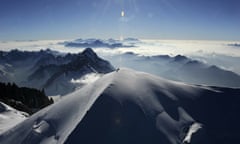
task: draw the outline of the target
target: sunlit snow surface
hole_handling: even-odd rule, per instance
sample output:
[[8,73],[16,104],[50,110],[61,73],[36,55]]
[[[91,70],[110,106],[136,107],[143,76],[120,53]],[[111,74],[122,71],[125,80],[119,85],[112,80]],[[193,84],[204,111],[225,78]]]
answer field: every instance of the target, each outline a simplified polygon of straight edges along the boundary
[[27,118],[28,114],[23,112],[21,112],[1,102],[0,103],[0,134],[1,134],[6,131],[13,127],[19,123],[23,121]]

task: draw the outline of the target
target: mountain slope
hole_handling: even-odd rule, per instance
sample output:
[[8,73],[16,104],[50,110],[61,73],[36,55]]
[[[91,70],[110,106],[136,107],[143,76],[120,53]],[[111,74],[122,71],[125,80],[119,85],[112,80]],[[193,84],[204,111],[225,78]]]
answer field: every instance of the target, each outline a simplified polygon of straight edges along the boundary
[[238,131],[240,127],[238,123],[240,119],[238,115],[240,107],[239,105],[240,99],[240,90],[236,89],[196,86],[167,80],[154,76],[148,74],[120,68],[121,69],[106,75],[99,79],[94,83],[90,84],[79,90],[65,97],[60,101],[38,112],[11,130],[5,133],[0,136],[0,143],[5,144],[9,143],[13,144],[18,143],[49,143],[54,144],[69,143],[73,144],[78,143],[90,144],[97,143],[103,144],[122,143],[128,144],[133,143],[144,144],[149,143],[153,144],[157,143],[166,144],[179,144],[185,142],[211,144],[239,143]]

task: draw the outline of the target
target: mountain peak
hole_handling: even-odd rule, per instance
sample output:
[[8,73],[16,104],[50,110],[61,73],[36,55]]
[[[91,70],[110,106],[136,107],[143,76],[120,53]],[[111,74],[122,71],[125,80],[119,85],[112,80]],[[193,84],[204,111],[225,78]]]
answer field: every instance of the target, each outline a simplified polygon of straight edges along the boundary
[[94,52],[92,48],[88,48],[84,49],[84,50],[81,54],[80,52],[80,56],[82,56],[91,61],[96,62],[100,59],[96,53]]
[[87,48],[81,53],[89,57],[97,57],[96,53],[94,52],[92,48]]

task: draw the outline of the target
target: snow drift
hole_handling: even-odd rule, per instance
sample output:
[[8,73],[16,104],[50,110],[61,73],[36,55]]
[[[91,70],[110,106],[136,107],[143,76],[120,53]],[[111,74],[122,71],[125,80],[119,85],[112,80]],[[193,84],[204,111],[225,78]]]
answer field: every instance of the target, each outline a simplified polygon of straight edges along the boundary
[[135,143],[142,144],[164,144],[197,143],[206,144],[211,143],[222,144],[229,143],[233,144],[239,142],[239,137],[240,119],[238,115],[240,108],[239,104],[240,100],[240,90],[237,89],[197,86],[166,80],[146,73],[137,72],[127,69],[121,68],[120,70],[107,74],[96,81],[73,93],[66,96],[56,103],[40,111],[12,129],[0,135],[0,144],[17,144],[22,143],[26,144],[30,143],[57,144],[67,143],[72,144],[78,143],[91,144],[97,143],[100,144],[131,144]]

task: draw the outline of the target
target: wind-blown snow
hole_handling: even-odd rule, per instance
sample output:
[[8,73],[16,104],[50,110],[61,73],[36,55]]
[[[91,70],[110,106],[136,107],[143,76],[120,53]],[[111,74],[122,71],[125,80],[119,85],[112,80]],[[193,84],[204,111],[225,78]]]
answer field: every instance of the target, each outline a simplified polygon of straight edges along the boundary
[[94,82],[102,76],[101,74],[93,73],[89,73],[91,74],[87,74],[83,76],[79,79],[73,79],[72,78],[71,83],[78,84],[86,84],[93,83]]
[[[138,72],[123,68],[119,70],[105,75],[93,83],[87,85],[71,94],[65,96],[58,102],[40,111],[12,129],[0,135],[0,144],[38,143],[45,144],[80,143],[89,144],[98,143],[102,144],[123,143],[128,144],[133,143],[144,144],[148,143],[155,144],[178,144],[191,139],[191,141],[201,140],[201,143],[207,144],[209,142],[205,134],[190,136],[198,133],[197,129],[194,124],[198,123],[205,126],[206,128],[210,127],[208,134],[211,136],[215,131],[214,127],[220,126],[218,130],[226,130],[229,134],[234,136],[235,130],[230,123],[227,128],[224,125],[226,121],[222,117],[222,113],[228,113],[228,119],[234,122],[240,120],[233,115],[239,110],[235,103],[239,103],[239,98],[235,96],[240,92],[236,89],[225,89],[188,85],[183,83],[166,80],[146,73]],[[215,140],[220,143],[219,139]]]

